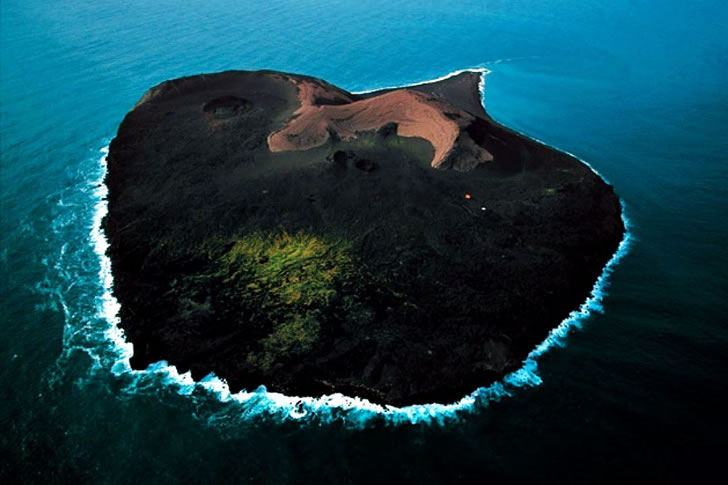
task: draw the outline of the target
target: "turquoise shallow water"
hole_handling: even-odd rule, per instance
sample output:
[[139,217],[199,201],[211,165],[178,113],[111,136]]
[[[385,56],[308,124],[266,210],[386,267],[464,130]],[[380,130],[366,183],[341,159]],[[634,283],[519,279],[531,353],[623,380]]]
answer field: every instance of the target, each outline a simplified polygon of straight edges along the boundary
[[[0,2],[0,265],[1,281],[0,372],[1,474],[39,481],[167,482],[263,479],[269,481],[445,481],[460,477],[494,481],[582,481],[595,477],[648,475],[667,481],[706,478],[718,473],[728,419],[723,412],[728,398],[728,251],[724,248],[728,232],[728,44],[722,34],[728,11],[722,2],[488,1],[443,5],[433,2],[268,2],[258,5],[236,1],[202,2],[14,1]],[[584,158],[616,187],[631,222],[631,248],[610,277],[602,313],[592,313],[565,340],[538,360],[540,385],[518,389],[498,400],[481,400],[467,412],[417,423],[336,412],[304,420],[282,419],[281,413],[260,413],[261,406],[224,402],[203,389],[164,384],[170,377],[162,372],[131,376],[114,366],[119,352],[108,340],[108,323],[100,314],[104,295],[100,264],[91,235],[100,200],[101,154],[125,113],[148,87],[170,77],[226,69],[270,68],[317,75],[352,91],[418,82],[472,66],[489,68],[485,91],[485,108],[500,122]]]

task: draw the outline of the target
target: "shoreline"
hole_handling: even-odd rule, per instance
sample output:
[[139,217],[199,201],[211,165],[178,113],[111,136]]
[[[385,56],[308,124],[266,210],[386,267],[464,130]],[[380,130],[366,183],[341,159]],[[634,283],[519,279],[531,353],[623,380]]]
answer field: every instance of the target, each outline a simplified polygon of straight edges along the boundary
[[[521,367],[488,386],[478,388],[455,402],[419,404],[399,407],[372,403],[366,399],[336,393],[319,397],[293,396],[266,391],[262,385],[256,391],[243,391],[231,394],[225,381],[211,374],[198,381],[192,379],[190,372],[181,374],[164,360],[151,364],[146,370],[132,370],[129,360],[133,354],[133,344],[127,342],[123,332],[118,325],[120,304],[112,294],[113,280],[110,258],[106,254],[108,242],[100,224],[108,211],[107,188],[102,178],[96,193],[99,199],[95,207],[91,239],[94,251],[99,257],[101,267],[99,273],[103,294],[99,315],[110,325],[104,334],[114,347],[116,358],[110,369],[114,375],[128,374],[133,377],[150,374],[162,374],[164,385],[177,385],[179,394],[189,394],[199,386],[212,393],[222,402],[235,401],[242,405],[252,405],[255,409],[246,409],[246,414],[275,414],[284,418],[299,419],[309,416],[329,417],[334,409],[343,411],[356,422],[366,421],[377,416],[384,416],[395,422],[423,422],[440,421],[457,416],[462,411],[473,411],[479,403],[483,404],[509,395],[517,388],[539,385],[541,380],[537,373],[537,359],[555,345],[559,345],[567,334],[593,311],[599,311],[608,279],[614,267],[628,252],[631,239],[631,227],[624,203],[620,198],[621,216],[625,230],[621,241],[592,287],[587,298],[579,307],[568,314],[525,358]],[[483,105],[485,76],[492,71],[484,68],[458,70],[436,79],[394,88],[381,88],[352,94],[423,85],[450,78],[464,72],[480,72],[479,88]],[[504,127],[533,141],[571,156],[585,165],[606,183],[606,179],[587,162],[578,157],[511,128]],[[104,154],[99,160],[105,176],[108,146],[101,150]],[[365,415],[349,416],[361,412]]]
[[359,95],[373,93],[379,91],[383,91],[408,88],[410,87],[421,86],[446,80],[466,72],[475,73],[480,73],[479,90],[482,98],[484,92],[485,76],[492,72],[492,71],[484,67],[478,67],[474,68],[469,68],[457,70],[438,78],[399,86],[384,87],[359,91],[351,91],[350,94]]

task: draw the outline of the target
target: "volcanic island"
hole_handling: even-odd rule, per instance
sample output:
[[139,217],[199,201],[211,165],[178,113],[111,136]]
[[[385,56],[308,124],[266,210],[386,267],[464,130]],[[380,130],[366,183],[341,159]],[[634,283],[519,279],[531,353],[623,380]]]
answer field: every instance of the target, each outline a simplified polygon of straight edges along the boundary
[[612,187],[576,158],[532,140],[495,122],[485,113],[479,89],[483,73],[469,70],[439,81],[355,95],[314,77],[271,71],[230,71],[168,80],[149,90],[125,117],[111,143],[107,159],[108,213],[103,222],[114,279],[113,292],[120,304],[120,325],[135,350],[129,364],[138,370],[162,359],[199,380],[212,373],[228,382],[231,392],[265,386],[269,391],[308,396],[341,393],[395,406],[453,401],[518,369],[530,351],[573,310],[583,303],[625,234],[620,202]]

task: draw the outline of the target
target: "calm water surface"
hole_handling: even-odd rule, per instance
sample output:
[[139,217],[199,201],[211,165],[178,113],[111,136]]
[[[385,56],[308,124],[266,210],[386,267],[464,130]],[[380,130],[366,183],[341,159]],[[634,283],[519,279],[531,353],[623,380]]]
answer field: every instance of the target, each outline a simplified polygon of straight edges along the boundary
[[[589,482],[614,476],[683,482],[718,479],[724,459],[728,396],[728,121],[728,4],[719,1],[491,0],[477,2],[379,1],[107,1],[1,0],[0,5],[0,282],[1,286],[0,329],[0,475],[4,481],[14,475],[26,481],[143,482],[211,481],[328,482],[364,481],[439,482],[471,477],[481,482]],[[219,399],[203,389],[164,384],[169,375],[160,372],[131,377],[113,366],[119,354],[106,335],[100,262],[90,237],[101,194],[98,186],[103,174],[99,151],[114,135],[121,119],[148,87],[171,77],[219,70],[268,68],[316,75],[352,91],[418,82],[470,67],[489,68],[484,101],[490,114],[502,123],[582,157],[611,182],[624,202],[634,235],[630,249],[611,275],[602,313],[594,313],[538,362],[541,382],[447,420],[409,424],[336,413],[298,421]]]

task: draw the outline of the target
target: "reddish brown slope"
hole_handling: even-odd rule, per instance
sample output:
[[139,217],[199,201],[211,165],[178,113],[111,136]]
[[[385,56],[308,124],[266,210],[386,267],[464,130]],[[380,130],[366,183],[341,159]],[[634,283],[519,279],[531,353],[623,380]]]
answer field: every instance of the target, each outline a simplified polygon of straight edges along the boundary
[[357,138],[357,133],[374,130],[388,123],[396,123],[398,136],[424,138],[432,144],[435,152],[431,165],[440,169],[458,144],[469,147],[470,163],[466,166],[454,165],[460,169],[469,169],[476,165],[493,159],[492,154],[472,141],[467,133],[462,131],[475,119],[472,115],[447,103],[420,92],[407,89],[400,89],[386,92],[378,96],[359,100],[331,87],[307,80],[288,78],[298,89],[300,106],[286,125],[268,136],[267,142],[271,152],[304,150],[323,145],[334,132],[342,141]]

